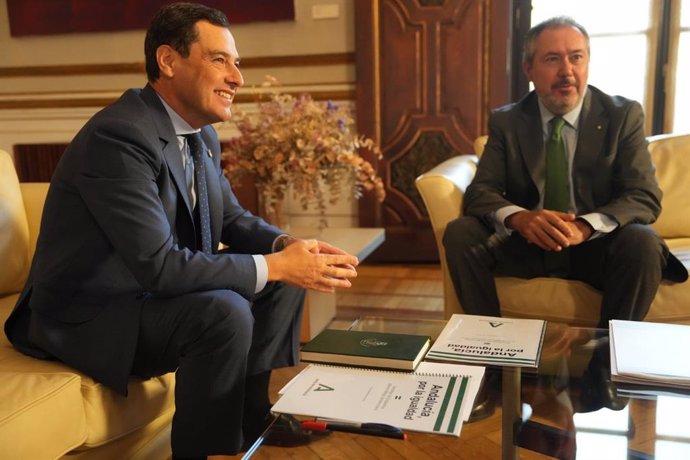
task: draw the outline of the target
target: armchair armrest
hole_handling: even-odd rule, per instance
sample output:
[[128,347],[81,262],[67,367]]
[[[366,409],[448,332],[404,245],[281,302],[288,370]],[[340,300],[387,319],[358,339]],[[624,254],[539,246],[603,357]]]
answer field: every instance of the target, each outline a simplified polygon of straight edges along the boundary
[[460,215],[465,191],[475,175],[478,159],[477,155],[461,155],[448,159],[417,178],[415,183],[427,209],[437,245],[443,274],[445,316],[449,317],[451,313],[458,313],[462,312],[446,267],[445,253],[442,241],[444,232],[448,223]]
[[32,259],[35,249],[44,205],[49,186],[49,182],[40,182],[30,183],[20,183],[21,192],[28,223],[29,231],[29,245]]
[[448,159],[417,178],[415,182],[427,209],[432,226],[438,241],[438,231],[441,237],[447,224],[460,215],[465,190],[471,182],[476,171],[478,159],[476,155],[460,155]]

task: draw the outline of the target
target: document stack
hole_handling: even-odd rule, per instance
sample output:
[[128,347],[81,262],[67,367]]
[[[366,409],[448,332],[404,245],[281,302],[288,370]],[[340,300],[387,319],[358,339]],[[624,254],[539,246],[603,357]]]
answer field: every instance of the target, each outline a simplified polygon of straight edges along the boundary
[[683,389],[690,389],[690,363],[685,354],[690,348],[690,326],[684,325],[618,320],[611,320],[609,328],[612,381],[647,385],[657,387],[663,387]]

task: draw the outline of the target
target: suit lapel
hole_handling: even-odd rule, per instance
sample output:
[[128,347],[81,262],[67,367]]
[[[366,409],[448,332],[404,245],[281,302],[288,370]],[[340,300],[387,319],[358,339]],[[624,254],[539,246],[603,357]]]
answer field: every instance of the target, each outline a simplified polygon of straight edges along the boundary
[[522,110],[517,121],[518,125],[517,128],[519,148],[527,169],[534,184],[536,189],[538,189],[538,184],[543,184],[545,175],[544,147],[540,113],[535,92],[530,94],[522,103]]
[[[162,144],[162,152],[176,187],[188,210],[190,221],[194,227],[193,209],[187,188],[182,156],[172,122],[165,108],[153,88],[147,85],[142,92],[142,97],[156,114],[154,118]],[[202,129],[205,152],[202,156],[204,163],[207,182],[207,190],[209,202],[212,237],[212,244],[216,245],[219,240],[220,230],[222,223],[222,214],[219,215],[219,210],[222,210],[222,195],[217,175],[220,165],[220,152],[212,152],[208,145],[215,145],[211,140],[214,136],[207,131],[214,129],[208,126]]]
[[578,162],[591,163],[591,157],[598,155],[600,150],[598,146],[605,145],[603,141],[608,128],[608,119],[603,116],[604,114],[603,108],[597,99],[592,97],[592,91],[588,90],[583,103],[578,130],[578,138],[574,161]]
[[[591,192],[595,187],[589,186],[584,190],[577,182],[579,177],[586,176],[591,169],[591,165],[597,164],[596,155],[605,154],[601,147],[606,145],[604,139],[608,129],[608,118],[604,116],[604,110],[598,99],[594,97],[592,91],[588,90],[583,102],[578,131],[578,139],[573,164],[573,172],[572,177],[575,182],[573,188],[578,209],[593,209],[595,206]],[[589,180],[597,182],[597,176],[589,177]]]
[[142,98],[151,109],[156,114],[153,118],[158,130],[159,137],[162,144],[162,153],[179,194],[182,198],[186,205],[190,218],[193,222],[191,201],[187,188],[183,163],[182,162],[182,154],[172,123],[168,114],[159,98],[151,86],[147,85],[142,92]]

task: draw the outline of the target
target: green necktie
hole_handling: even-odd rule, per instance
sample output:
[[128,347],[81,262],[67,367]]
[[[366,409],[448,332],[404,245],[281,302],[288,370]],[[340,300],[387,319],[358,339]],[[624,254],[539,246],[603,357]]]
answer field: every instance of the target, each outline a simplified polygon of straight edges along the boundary
[[[555,117],[550,121],[551,133],[546,144],[546,175],[544,205],[545,209],[564,212],[568,212],[570,199],[569,186],[568,164],[564,141],[561,135],[561,131],[565,121],[560,117]],[[546,252],[544,260],[547,273],[552,276],[561,277],[568,276],[570,262],[568,249],[564,248],[561,252]]]
[[546,144],[546,174],[545,189],[544,208],[546,209],[564,212],[568,212],[570,199],[569,188],[568,165],[564,142],[561,133],[562,128],[565,122],[563,118],[559,117],[554,117],[550,122],[551,130],[551,134]]

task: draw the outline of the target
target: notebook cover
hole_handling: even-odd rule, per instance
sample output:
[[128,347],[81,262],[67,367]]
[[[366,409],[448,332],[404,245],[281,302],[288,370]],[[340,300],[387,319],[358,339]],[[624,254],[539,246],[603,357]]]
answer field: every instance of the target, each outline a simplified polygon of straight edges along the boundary
[[430,346],[430,340],[428,336],[405,334],[326,329],[302,347],[302,360],[307,361],[348,364],[353,365],[413,370]]

